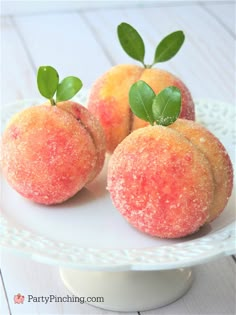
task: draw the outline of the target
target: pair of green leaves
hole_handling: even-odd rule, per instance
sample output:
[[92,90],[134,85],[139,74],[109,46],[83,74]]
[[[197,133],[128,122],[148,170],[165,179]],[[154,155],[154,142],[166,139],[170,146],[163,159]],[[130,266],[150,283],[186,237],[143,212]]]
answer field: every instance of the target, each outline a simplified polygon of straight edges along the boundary
[[143,120],[148,121],[152,126],[155,123],[159,125],[167,126],[173,123],[178,117],[180,113],[181,107],[181,92],[177,87],[173,86],[168,87],[164,89],[156,95],[150,86],[144,81],[140,80],[133,84],[129,92],[129,101],[131,109],[135,115]]
[[55,106],[55,102],[53,98],[56,92],[56,102],[65,101],[72,98],[82,87],[82,81],[78,78],[73,76],[69,76],[65,78],[59,83],[59,76],[57,71],[53,67],[49,66],[42,66],[38,68],[37,80],[38,88],[42,96],[43,96],[50,100],[51,104]]
[[159,62],[163,62],[168,60],[175,56],[181,47],[184,41],[185,37],[183,31],[177,31],[170,34],[164,38],[162,40],[157,46],[155,52],[153,63],[149,66],[144,64],[145,50],[145,46],[142,38],[138,32],[130,25],[127,23],[122,23],[117,27],[118,36],[120,43],[122,47],[128,55],[136,60],[140,61],[146,67],[150,67]]

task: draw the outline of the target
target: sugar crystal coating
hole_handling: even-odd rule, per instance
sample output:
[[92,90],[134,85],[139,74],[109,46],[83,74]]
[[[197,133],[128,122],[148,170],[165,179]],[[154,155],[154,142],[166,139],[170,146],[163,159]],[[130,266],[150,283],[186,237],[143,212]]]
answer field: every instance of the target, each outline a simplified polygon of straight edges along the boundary
[[106,148],[105,135],[101,125],[95,116],[89,112],[86,108],[75,102],[71,101],[67,101],[65,102],[61,102],[57,104],[58,107],[72,114],[83,126],[88,132],[92,139],[96,149],[97,153],[97,158],[96,165],[90,175],[88,182],[90,182],[98,175],[102,168],[104,163],[105,157]]
[[91,179],[91,175],[96,167],[98,158],[97,149],[91,136],[84,126],[71,114],[64,110],[56,106],[51,106],[39,105],[24,110],[13,116],[6,128],[2,138],[1,149],[1,159],[3,174],[11,186],[22,195],[32,201],[48,205],[63,202],[78,192]]
[[175,238],[182,237],[195,232],[205,223],[209,216],[209,210],[212,204],[214,196],[214,183],[212,171],[209,161],[201,151],[186,138],[176,131],[162,126],[154,126],[136,130],[122,141],[115,150],[110,160],[108,170],[108,189],[110,192],[112,200],[115,206],[128,221],[131,224],[138,229],[148,234],[165,238]]
[[233,169],[231,161],[227,152],[222,143],[208,130],[204,127],[198,123],[190,121],[183,119],[178,119],[175,123],[169,126],[171,128],[179,132],[187,138],[203,152],[210,163],[212,170],[215,188],[214,195],[214,200],[210,209],[210,215],[208,221],[210,222],[216,218],[224,209],[227,203],[232,191],[233,185]]

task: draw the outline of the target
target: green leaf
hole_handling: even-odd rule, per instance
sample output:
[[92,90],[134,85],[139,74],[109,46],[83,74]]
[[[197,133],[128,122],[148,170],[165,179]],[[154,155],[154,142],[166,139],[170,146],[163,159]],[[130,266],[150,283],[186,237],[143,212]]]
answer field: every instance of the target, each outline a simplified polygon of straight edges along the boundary
[[69,76],[62,80],[57,89],[56,100],[57,102],[64,101],[65,101],[72,98],[81,88],[83,84],[82,85],[82,81],[78,78],[73,76]]
[[118,35],[119,40],[121,45],[124,50],[128,55],[136,60],[141,61],[143,64],[144,62],[145,48],[144,43],[141,37],[137,31],[130,25],[127,23],[121,23],[118,27],[117,29]]
[[181,31],[177,31],[170,34],[163,39],[158,45],[155,52],[155,55],[153,64],[166,61],[170,59],[177,54],[177,53],[181,47],[184,41],[185,37],[184,33]]
[[156,96],[153,102],[152,109],[154,118],[157,124],[165,126],[167,126],[173,123],[178,117],[180,113],[181,107],[181,94],[180,90],[176,87],[175,86],[171,86],[164,89],[158,94]]
[[129,94],[129,101],[132,112],[138,117],[148,122],[153,125],[154,121],[154,119],[152,109],[152,104],[155,97],[155,94],[151,87],[145,82],[141,80],[133,84],[130,89]]
[[58,84],[59,80],[59,76],[57,72],[53,67],[49,66],[43,66],[39,67],[37,75],[37,83],[39,91],[41,94],[43,96],[49,99],[52,99],[57,89]]

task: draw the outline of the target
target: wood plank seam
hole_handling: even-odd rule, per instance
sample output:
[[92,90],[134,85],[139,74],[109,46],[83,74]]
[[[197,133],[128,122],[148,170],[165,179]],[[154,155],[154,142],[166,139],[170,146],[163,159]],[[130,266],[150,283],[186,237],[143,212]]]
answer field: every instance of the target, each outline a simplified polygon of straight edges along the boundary
[[[145,8],[150,8],[150,9],[170,7],[175,7],[176,5],[180,7],[181,6],[188,6],[188,7],[197,5],[199,1],[196,1],[186,2],[186,0],[184,1],[180,1],[176,2],[171,1],[151,2],[150,3],[146,2],[145,4]],[[81,13],[82,12],[87,13],[99,11],[104,10],[117,10],[117,11],[121,9],[120,5],[118,2],[116,5],[114,2],[112,6],[109,6],[109,5],[102,8],[98,7],[85,8],[81,8],[79,12]],[[131,2],[130,4],[128,1],[127,1],[123,7],[123,9],[138,9],[142,10],[143,7],[141,6],[137,6],[137,4]],[[66,11],[69,12],[71,11]]]
[[[198,3],[199,6],[213,18],[226,30],[226,32],[235,39],[236,39],[236,37],[235,35],[221,19],[217,16],[216,16],[214,12],[213,12],[207,7],[206,6],[204,2],[200,2],[202,3]],[[225,1],[224,4],[234,4],[234,2],[230,1]],[[233,255],[231,256],[235,263],[236,263],[236,257]]]
[[229,29],[227,25],[213,12],[207,7],[206,8],[205,3],[202,2],[198,4],[199,6],[200,7],[206,12],[220,24],[227,32],[227,33],[235,39],[236,39],[236,36],[231,29]]
[[6,287],[4,282],[3,275],[1,269],[0,270],[0,278],[1,280],[4,293],[7,304],[8,309],[9,313],[9,315],[13,315],[12,314],[10,306],[8,297]]
[[30,52],[28,48],[27,44],[18,26],[13,17],[10,17],[10,20],[15,31],[22,45],[23,49],[24,49],[29,62],[34,72],[37,73],[37,68],[34,62]]
[[94,38],[96,41],[100,46],[104,53],[104,54],[107,58],[113,67],[116,63],[115,60],[113,58],[110,54],[106,47],[103,43],[100,37],[100,41],[97,40],[97,38],[99,38],[98,34],[96,30],[90,22],[83,13],[81,13],[78,11],[76,11],[80,16],[83,20],[87,26],[90,30],[92,34],[95,34],[95,36]]

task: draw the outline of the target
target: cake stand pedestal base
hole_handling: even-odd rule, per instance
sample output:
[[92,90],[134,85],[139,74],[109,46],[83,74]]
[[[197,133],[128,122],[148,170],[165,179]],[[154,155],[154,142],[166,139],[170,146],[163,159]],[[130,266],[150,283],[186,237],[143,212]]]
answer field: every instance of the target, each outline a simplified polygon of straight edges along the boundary
[[83,271],[75,269],[69,269],[61,268],[60,273],[62,280],[67,288],[77,297],[84,297],[84,302],[97,307],[113,311],[118,311],[127,312],[151,310],[168,304],[183,296],[191,286],[193,279],[192,269],[188,268],[158,271],[121,271],[117,272],[101,271]]

